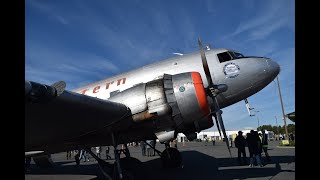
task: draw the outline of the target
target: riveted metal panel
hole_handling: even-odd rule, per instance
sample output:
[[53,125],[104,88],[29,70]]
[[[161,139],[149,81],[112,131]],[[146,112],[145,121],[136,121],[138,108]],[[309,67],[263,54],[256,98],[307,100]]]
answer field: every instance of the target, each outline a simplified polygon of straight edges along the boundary
[[138,85],[123,91],[109,98],[108,100],[115,102],[118,102],[124,104],[129,107],[133,115],[134,114],[139,113],[144,111],[147,110],[147,103],[145,91],[146,84],[138,84]]
[[193,121],[200,119],[202,115],[201,112],[194,87],[192,78],[191,73],[183,73],[173,76],[172,75],[172,79],[174,91],[178,106],[182,116],[185,123],[193,123]]
[[161,79],[153,81],[147,83],[146,88],[146,94],[148,109],[151,109],[157,106],[158,106],[162,105],[166,103],[165,92],[164,94],[163,84],[163,80]]

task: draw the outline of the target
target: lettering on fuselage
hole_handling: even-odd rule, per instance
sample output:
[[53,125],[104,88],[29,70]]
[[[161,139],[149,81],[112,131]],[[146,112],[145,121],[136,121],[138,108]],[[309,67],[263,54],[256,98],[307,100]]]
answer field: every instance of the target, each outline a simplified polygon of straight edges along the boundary
[[[110,81],[112,82],[108,82],[103,85],[98,85],[96,86],[92,89],[93,88],[88,88],[80,91],[81,94],[86,94],[86,93],[91,91],[92,90],[92,93],[95,94],[101,92],[99,91],[103,89],[104,86],[106,91],[107,90],[112,86],[115,86],[115,84],[114,82],[116,81]],[[117,82],[116,85],[116,86],[120,86],[121,84],[125,84],[126,82],[126,78],[120,78],[122,79],[118,79],[116,82]]]

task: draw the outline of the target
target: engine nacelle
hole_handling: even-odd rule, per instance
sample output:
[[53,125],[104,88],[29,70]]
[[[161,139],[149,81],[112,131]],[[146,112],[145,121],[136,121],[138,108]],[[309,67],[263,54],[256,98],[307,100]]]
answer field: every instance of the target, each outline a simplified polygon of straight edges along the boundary
[[[213,123],[210,115],[210,111],[206,93],[202,81],[200,74],[197,72],[187,72],[189,73],[184,73],[173,75],[164,74],[163,78],[144,83],[138,84],[128,89],[111,96],[108,100],[112,101],[122,103],[129,107],[133,116],[132,117],[133,121],[140,123],[154,119],[157,119],[157,130],[160,131],[156,134],[161,142],[167,141],[173,139],[175,134],[182,132],[185,133],[199,132],[204,129],[212,127]],[[174,129],[175,133],[171,133]]]
[[[179,74],[172,76],[172,80],[174,93],[179,110],[183,120],[183,127],[179,128],[181,132],[187,133],[188,132],[195,132],[195,131],[199,132],[202,130],[207,129],[213,126],[213,122],[210,115],[210,110],[208,102],[207,97],[203,84],[200,74],[197,72],[191,72],[189,73],[185,73]],[[174,115],[174,109],[173,112]]]

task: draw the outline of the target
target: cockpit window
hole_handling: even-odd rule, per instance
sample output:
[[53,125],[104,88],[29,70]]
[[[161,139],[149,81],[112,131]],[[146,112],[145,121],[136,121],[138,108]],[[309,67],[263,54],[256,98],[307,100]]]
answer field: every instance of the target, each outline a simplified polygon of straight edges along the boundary
[[217,55],[219,59],[220,63],[232,60],[232,58],[229,54],[228,52],[225,52],[221,53],[217,54]]
[[244,58],[244,57],[241,53],[229,51],[228,51],[226,52],[225,52],[217,54],[218,58],[220,62],[220,63],[236,59]]
[[235,52],[233,52],[229,51],[231,55],[232,55],[234,59],[243,58],[244,57],[241,53]]

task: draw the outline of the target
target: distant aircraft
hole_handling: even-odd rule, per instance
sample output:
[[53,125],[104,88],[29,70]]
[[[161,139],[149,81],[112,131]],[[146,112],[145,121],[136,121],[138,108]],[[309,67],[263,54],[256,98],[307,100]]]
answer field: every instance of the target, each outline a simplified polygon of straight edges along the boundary
[[[217,127],[223,134],[230,153],[229,144],[220,109],[231,105],[247,98],[264,88],[279,74],[280,68],[278,64],[270,59],[265,57],[245,56],[238,52],[228,49],[204,49],[199,38],[198,40],[200,52],[185,54],[152,64],[90,84],[72,91],[65,90],[66,85],[62,80],[50,86],[30,81],[25,81],[25,156],[35,156],[43,154],[48,154],[76,149],[87,149],[92,156],[97,159],[100,167],[107,178],[111,179],[112,170],[108,169],[108,164],[97,157],[90,151],[90,147],[109,145],[114,146],[116,173],[113,174],[114,179],[118,178],[123,179],[130,176],[126,164],[133,164],[139,161],[129,156],[130,155],[125,143],[157,139],[167,147],[162,153],[156,150],[161,156],[164,167],[177,167],[181,165],[181,156],[177,149],[169,147],[169,142],[176,138],[178,133],[184,133],[189,140],[197,138],[196,133],[213,126],[212,116],[215,117]],[[124,144],[126,157],[120,159],[121,151],[116,149],[118,144]]]

